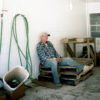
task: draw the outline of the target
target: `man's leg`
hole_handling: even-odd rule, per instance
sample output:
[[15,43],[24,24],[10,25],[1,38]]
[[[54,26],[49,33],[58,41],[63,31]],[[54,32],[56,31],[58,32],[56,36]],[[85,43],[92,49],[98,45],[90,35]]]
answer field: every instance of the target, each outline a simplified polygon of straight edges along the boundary
[[65,57],[67,58],[62,58],[62,61],[58,64],[62,66],[64,65],[65,67],[66,65],[74,67],[78,67],[79,71],[82,72],[84,67],[84,65],[82,64],[80,64],[71,58],[69,57]]
[[49,68],[51,68],[54,80],[54,83],[59,84],[60,82],[57,69],[57,61],[52,59],[49,59],[45,62],[44,67]]

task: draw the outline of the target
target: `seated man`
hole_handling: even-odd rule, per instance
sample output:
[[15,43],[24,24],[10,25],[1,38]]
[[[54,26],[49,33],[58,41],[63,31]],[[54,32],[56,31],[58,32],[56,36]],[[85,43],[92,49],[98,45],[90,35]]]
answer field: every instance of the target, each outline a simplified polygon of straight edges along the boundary
[[58,74],[57,68],[58,64],[60,66],[66,65],[74,67],[78,67],[79,71],[81,72],[87,70],[88,66],[86,66],[82,64],[77,63],[77,62],[72,59],[68,57],[64,58],[61,58],[59,54],[57,52],[53,46],[53,45],[50,41],[46,41],[48,40],[48,36],[50,36],[48,33],[44,32],[45,33],[41,33],[41,40],[38,44],[37,47],[37,51],[40,61],[40,65],[41,63],[44,67],[49,68],[51,68],[54,80],[54,82],[57,86],[61,86],[61,85]]

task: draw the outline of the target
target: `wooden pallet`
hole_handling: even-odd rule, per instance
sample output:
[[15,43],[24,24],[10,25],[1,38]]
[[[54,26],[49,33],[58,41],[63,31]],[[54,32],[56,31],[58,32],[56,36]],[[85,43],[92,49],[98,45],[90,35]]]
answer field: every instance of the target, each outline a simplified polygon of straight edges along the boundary
[[[79,79],[77,75],[75,75],[77,77],[73,77],[74,75],[70,76],[70,79],[67,75],[67,77],[61,77],[60,79],[62,84],[70,85],[77,86],[75,85],[80,84],[78,83],[85,80],[94,73],[93,72],[92,70],[90,71],[84,75],[82,75]],[[39,76],[39,78],[36,82],[36,84],[42,86],[55,89],[59,87],[55,87],[57,86],[53,83],[53,77],[51,76]]]
[[75,79],[72,75],[71,78],[67,78],[67,76],[65,77],[61,77],[61,82],[64,84],[68,84],[76,86],[80,81],[84,81],[85,80],[94,73],[93,72],[91,69],[90,71],[85,74],[80,76],[79,78],[77,74],[76,78]]
[[[94,38],[65,38],[61,40],[64,45],[65,51],[65,56],[68,56],[68,54],[72,57],[76,57],[76,44],[83,44],[83,43],[87,45],[88,55],[87,53],[89,59],[91,57],[93,59],[95,66],[96,64],[96,39]],[[94,49],[94,53],[90,47],[91,42],[94,46],[93,45]],[[73,44],[73,50],[70,45],[70,44]]]
[[[60,79],[62,84],[65,84],[76,85],[81,81],[82,81],[86,79],[91,75],[93,74],[93,71],[91,70],[86,73],[87,74],[81,75],[81,74],[78,69],[77,67],[65,66],[58,66],[58,71],[59,77]],[[52,82],[53,86],[55,86],[53,83],[53,77],[52,73],[51,68],[40,67],[40,74],[38,78],[38,82],[40,82],[40,85],[44,86],[48,87],[47,83],[48,84],[51,84]],[[82,63],[83,65],[83,63],[87,63],[87,61],[89,65],[90,63],[91,65],[92,61],[91,59],[84,59],[84,58],[80,60],[81,59],[73,58],[75,60],[78,62],[78,61]],[[44,83],[45,81],[46,83],[45,84],[47,85],[44,85]],[[52,84],[51,87],[50,85],[48,85],[52,88]],[[43,82],[43,85],[42,84]]]

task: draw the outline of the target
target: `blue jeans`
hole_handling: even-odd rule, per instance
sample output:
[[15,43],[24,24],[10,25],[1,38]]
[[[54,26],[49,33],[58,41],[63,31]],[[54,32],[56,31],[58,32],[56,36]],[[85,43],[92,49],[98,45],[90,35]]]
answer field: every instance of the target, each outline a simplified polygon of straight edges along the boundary
[[77,63],[77,62],[72,59],[68,57],[64,58],[63,57],[61,61],[59,64],[56,60],[50,59],[46,60],[45,64],[44,65],[45,68],[51,68],[54,80],[54,83],[58,84],[59,82],[60,84],[59,76],[58,75],[57,66],[66,66],[66,65],[74,67],[78,67],[79,71],[81,72],[83,69],[84,65],[82,64]]

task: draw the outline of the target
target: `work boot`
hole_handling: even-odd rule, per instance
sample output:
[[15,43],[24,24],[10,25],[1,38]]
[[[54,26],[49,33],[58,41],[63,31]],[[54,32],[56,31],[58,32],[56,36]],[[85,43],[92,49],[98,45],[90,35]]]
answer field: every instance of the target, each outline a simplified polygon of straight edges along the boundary
[[89,71],[89,70],[93,68],[94,65],[92,63],[90,66],[86,65],[84,67],[83,72],[85,72],[85,73]]

